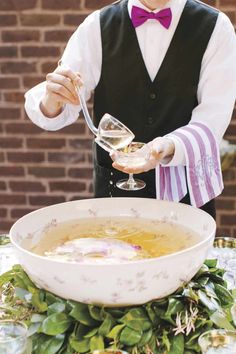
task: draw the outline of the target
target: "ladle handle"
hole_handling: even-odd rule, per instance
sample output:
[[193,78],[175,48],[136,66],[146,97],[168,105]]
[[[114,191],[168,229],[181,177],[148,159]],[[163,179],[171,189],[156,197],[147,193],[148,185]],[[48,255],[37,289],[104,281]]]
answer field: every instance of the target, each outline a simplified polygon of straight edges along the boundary
[[96,136],[98,135],[98,130],[94,125],[89,113],[87,106],[86,101],[83,94],[82,95],[81,88],[78,86],[76,86],[76,90],[79,98],[81,107],[87,124],[92,133]]

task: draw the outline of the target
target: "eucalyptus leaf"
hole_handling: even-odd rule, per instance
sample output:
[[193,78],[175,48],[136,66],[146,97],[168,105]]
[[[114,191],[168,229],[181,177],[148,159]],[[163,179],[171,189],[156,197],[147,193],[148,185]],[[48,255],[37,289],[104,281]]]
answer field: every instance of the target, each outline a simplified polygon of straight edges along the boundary
[[70,326],[72,322],[68,315],[67,315],[63,313],[57,313],[49,316],[43,321],[42,326],[42,332],[48,335],[57,335],[66,332],[66,331]]
[[83,340],[79,340],[77,339],[73,336],[71,336],[69,340],[70,345],[76,352],[81,353],[85,353],[89,351],[90,349],[90,340],[91,339],[87,338]]
[[184,338],[183,334],[180,334],[171,338],[171,342],[170,351],[169,349],[168,354],[184,354]]
[[37,354],[54,354],[58,353],[58,352],[62,346],[65,338],[65,334],[61,334],[53,337],[42,337],[44,338],[43,343],[42,341],[39,348],[38,346]]
[[102,309],[96,306],[92,305],[88,305],[89,315],[90,313],[91,318],[97,321],[103,321],[104,318]]
[[147,331],[142,334],[142,337],[138,344],[138,345],[140,348],[145,346],[150,341],[153,334],[153,330],[151,329]]
[[66,307],[65,303],[60,302],[56,302],[54,303],[49,306],[48,305],[47,314],[50,315],[54,313],[60,313],[64,312]]
[[34,323],[43,322],[46,318],[48,316],[44,315],[35,313],[35,315],[34,313],[31,317],[31,322]]
[[71,311],[69,314],[70,316],[74,318],[81,323],[86,325],[89,326],[94,326],[98,325],[98,322],[94,320],[91,316],[89,312],[88,307],[86,304],[78,303],[75,304],[71,302],[72,306],[73,306]]
[[235,330],[234,326],[231,324],[226,315],[222,310],[221,310],[214,312],[210,317],[211,321],[220,328],[222,328],[228,330]]
[[96,350],[100,350],[104,349],[104,341],[102,336],[100,335],[97,335],[93,336],[90,340],[90,348],[91,352]]
[[120,325],[117,325],[114,327],[112,329],[106,336],[107,338],[111,338],[112,339],[117,340],[118,336],[119,336],[121,331],[122,331],[125,326],[124,324]]
[[220,307],[219,305],[214,298],[211,298],[206,295],[206,293],[201,290],[198,290],[198,296],[200,301],[203,305],[207,307],[208,310],[213,312],[214,311],[219,309]]
[[215,291],[220,301],[223,305],[231,304],[234,300],[232,295],[231,294],[226,288],[219,284],[215,284]]
[[105,318],[103,322],[100,326],[98,330],[98,333],[103,336],[106,336],[111,330],[111,329],[115,324],[116,323],[112,316],[108,313],[107,313]]
[[142,337],[142,331],[138,331],[128,328],[130,327],[125,327],[122,331],[120,335],[120,342],[125,345],[129,346],[133,346],[138,344]]

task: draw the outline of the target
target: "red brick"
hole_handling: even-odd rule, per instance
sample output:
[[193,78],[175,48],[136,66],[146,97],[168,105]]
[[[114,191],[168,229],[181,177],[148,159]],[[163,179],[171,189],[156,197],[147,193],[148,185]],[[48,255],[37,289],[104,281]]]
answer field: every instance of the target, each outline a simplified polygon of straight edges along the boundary
[[58,11],[59,10],[79,10],[81,7],[80,1],[78,0],[65,0],[67,1],[61,0],[56,0],[58,1],[52,0],[42,0],[42,8],[45,9],[50,9]]
[[111,2],[110,0],[99,0],[99,6],[97,0],[86,0],[85,3],[85,7],[90,9],[94,9],[101,8],[112,3]]
[[221,225],[232,226],[236,226],[236,213],[232,214],[232,215],[230,214],[226,215],[226,214],[221,215]]
[[74,31],[64,30],[54,30],[50,31],[46,31],[45,34],[45,41],[50,42],[67,42],[71,36],[73,32]]
[[2,218],[7,216],[7,209],[0,208],[0,217]]
[[7,165],[9,166],[0,166],[0,176],[24,176],[24,168],[19,166],[13,166]]
[[7,155],[8,161],[12,163],[12,162],[17,163],[32,163],[43,162],[45,159],[44,153],[32,152],[8,152]]
[[5,191],[6,189],[6,183],[4,181],[0,181],[0,189],[1,191]]
[[24,76],[23,79],[23,83],[24,87],[28,89],[33,87],[40,83],[41,82],[45,81],[45,76],[34,76],[30,75],[32,76]]
[[1,14],[0,17],[0,21],[1,27],[8,26],[13,26],[17,24],[17,19],[16,15],[5,14]]
[[25,195],[13,194],[9,195],[5,194],[0,194],[0,204],[3,205],[17,205],[24,204],[26,203],[26,199]]
[[228,200],[220,198],[216,200],[216,206],[218,210],[234,210],[235,204],[236,203],[232,200]]
[[28,174],[36,177],[45,178],[55,178],[64,177],[65,175],[65,170],[64,168],[56,167],[40,167],[36,166],[38,167],[28,167]]
[[79,26],[85,19],[88,15],[89,13],[85,14],[65,14],[64,17],[64,24],[74,26],[72,27],[76,26]]
[[216,0],[204,0],[204,4],[205,3],[211,6],[215,7],[216,5]]
[[52,72],[56,69],[57,65],[57,62],[55,61],[50,62],[52,61],[48,62],[46,62],[41,65],[41,66],[42,73],[46,73],[45,74]]
[[30,9],[34,8],[36,5],[37,0],[1,0],[0,3],[0,11],[18,11]]
[[69,177],[75,178],[88,179],[92,179],[93,173],[93,169],[91,168],[86,168],[80,167],[82,168],[73,168],[69,169],[68,174]]
[[26,122],[28,123],[9,123],[5,125],[5,128],[7,133],[16,134],[38,134],[43,132],[43,130],[35,125],[31,122]]
[[64,148],[66,143],[65,139],[44,139],[30,138],[28,139],[27,140],[27,147],[31,149],[59,149]]
[[32,196],[29,196],[29,201],[30,205],[35,206],[46,206],[60,203],[65,202],[65,197],[63,196],[58,196],[60,195],[54,196],[48,195],[36,195]]
[[5,161],[5,157],[3,156],[6,155],[2,152],[0,152],[0,162],[4,162]]
[[0,108],[0,117],[1,121],[3,119],[19,119],[19,118],[21,114],[20,109],[18,108],[2,107],[4,108]]
[[219,227],[217,230],[217,232],[216,236],[219,237],[231,237],[231,229],[226,227]]
[[236,195],[236,185],[234,184],[227,184],[229,185],[225,185],[225,187],[223,193],[224,196],[233,197],[235,197]]
[[25,46],[21,48],[21,53],[23,57],[58,57],[60,54],[60,49],[59,47],[47,46]]
[[15,58],[17,55],[17,51],[18,53],[17,47],[11,46],[2,46],[1,44],[0,51],[0,57],[13,58]]
[[51,182],[49,183],[50,189],[50,191],[55,191],[72,192],[78,192],[86,190],[86,184],[81,182],[77,182],[66,181],[62,182]]
[[14,221],[1,221],[0,224],[0,232],[3,233],[3,232],[8,233],[14,223]]
[[8,92],[4,93],[4,98],[6,102],[20,103],[24,103],[25,99],[24,98],[24,92],[16,92],[12,91],[14,92]]
[[66,164],[72,164],[85,161],[85,154],[80,152],[76,152],[72,153],[68,152],[61,152],[50,153],[49,151],[48,156],[49,163],[50,162],[54,162]]
[[1,76],[0,83],[0,89],[15,89],[19,88],[19,78],[13,77],[5,77]]
[[69,146],[70,146],[75,149],[80,149],[85,150],[83,149],[90,150],[91,152],[92,144],[92,140],[90,139],[84,139],[80,138],[82,139],[70,139],[69,142]]
[[12,73],[16,74],[21,73],[34,73],[36,70],[36,62],[25,62],[19,61],[17,62],[3,62],[2,65],[1,63],[2,73],[7,74]]
[[235,6],[235,0],[220,0],[220,6]]
[[[1,137],[0,140],[0,148],[5,148],[3,149],[12,148],[21,148],[23,145],[23,139],[21,138]],[[1,175],[1,170],[0,173]]]
[[12,209],[11,212],[11,216],[13,219],[18,218],[20,218],[29,213],[35,210],[36,209]]
[[10,189],[14,192],[45,192],[45,187],[42,183],[38,182],[24,181],[10,181],[9,184]]
[[17,30],[12,31],[8,30],[9,31],[2,31],[2,40],[5,42],[19,42],[28,41],[38,41],[40,37],[40,35],[39,31],[25,30]]
[[41,13],[43,14],[21,14],[20,17],[21,24],[24,26],[33,26],[37,27],[50,26],[54,26],[60,23],[60,16],[52,14],[47,14]]
[[69,134],[80,135],[84,135],[86,131],[85,128],[85,123],[83,122],[84,123],[80,122],[76,122],[78,123],[75,123],[66,127],[61,130],[62,134]]

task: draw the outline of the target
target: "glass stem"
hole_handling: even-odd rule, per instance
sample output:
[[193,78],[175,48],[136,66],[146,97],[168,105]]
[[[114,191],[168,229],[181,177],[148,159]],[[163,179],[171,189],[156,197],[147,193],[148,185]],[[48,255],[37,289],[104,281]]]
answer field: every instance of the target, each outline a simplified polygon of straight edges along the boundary
[[128,184],[131,188],[134,187],[135,183],[135,181],[133,177],[133,175],[131,172],[129,175],[129,178],[127,182]]

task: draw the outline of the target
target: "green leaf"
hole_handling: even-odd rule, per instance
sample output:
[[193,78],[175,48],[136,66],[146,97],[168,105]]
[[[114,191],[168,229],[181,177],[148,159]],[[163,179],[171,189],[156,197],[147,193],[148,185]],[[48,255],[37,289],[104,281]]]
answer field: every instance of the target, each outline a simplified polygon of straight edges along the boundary
[[90,350],[93,351],[98,349],[99,350],[105,349],[104,348],[104,341],[102,336],[101,335],[97,335],[93,337],[90,340]]
[[95,328],[93,329],[83,336],[83,338],[90,338],[97,334],[98,330],[98,328]]
[[70,301],[70,305],[72,305],[72,309],[69,315],[76,319],[78,321],[85,325],[93,327],[94,326],[98,325],[98,322],[94,320],[91,316],[89,312],[88,307],[86,304],[71,302]]
[[62,313],[57,313],[59,314],[53,314],[48,317],[43,321],[42,326],[42,332],[48,335],[55,335],[63,333],[69,328],[71,324],[71,320],[66,314]]
[[219,284],[215,284],[215,291],[222,305],[228,305],[233,304],[234,300],[232,295],[231,294],[226,288]]
[[32,300],[32,304],[39,312],[43,312],[47,311],[48,306],[47,305],[47,304],[44,300],[44,292],[40,290],[35,289],[32,289],[33,293]]
[[214,312],[210,317],[211,321],[216,324],[218,328],[220,328],[228,330],[235,330],[234,326],[231,324],[226,315],[224,312],[219,310],[219,311]]
[[112,316],[108,313],[107,312],[105,319],[99,328],[98,333],[103,336],[105,336],[110,332],[112,327],[114,326],[115,322],[115,321]]
[[90,339],[79,340],[77,339],[72,335],[69,340],[69,342],[71,346],[76,352],[81,353],[85,353],[89,351],[90,349]]
[[180,334],[171,338],[171,342],[170,351],[169,349],[168,354],[184,354],[184,338],[183,334]]
[[211,298],[208,297],[203,291],[199,290],[198,291],[198,296],[201,303],[205,306],[206,306],[209,311],[214,311],[219,309],[220,307],[218,303],[217,303],[215,299]]
[[107,338],[111,338],[112,339],[117,340],[118,337],[120,333],[125,326],[125,324],[121,324],[123,325],[117,325],[114,327],[112,329],[106,336]]
[[33,314],[31,318],[31,322],[34,323],[41,322],[45,320],[47,316],[45,315],[43,315],[35,313],[36,314]]
[[30,324],[29,328],[28,326],[28,330],[27,334],[29,338],[30,337],[34,335],[34,334],[38,332],[38,330],[40,327],[41,323],[39,321],[38,323],[34,323]]
[[153,330],[151,329],[143,333],[142,337],[138,345],[140,348],[146,345],[150,341],[153,334]]
[[140,331],[136,331],[127,327],[125,327],[122,331],[120,337],[120,342],[125,345],[129,346],[133,346],[137,344],[138,344],[142,337],[142,332]]
[[102,309],[96,306],[92,305],[88,305],[88,307],[89,313],[92,318],[97,321],[103,321],[104,317],[103,319]]
[[176,314],[181,312],[184,308],[184,306],[182,302],[177,299],[173,298],[169,298],[168,307],[166,311],[166,316],[170,316],[171,317],[172,315],[176,315]]
[[[58,353],[58,352],[62,346],[65,338],[65,334],[61,334],[54,337],[46,337],[46,335],[42,344],[41,342],[40,348],[38,348],[37,354],[54,354]],[[47,338],[49,339],[46,339]]]
[[217,264],[217,259],[209,259],[205,261],[204,264],[210,268],[216,268]]
[[66,305],[64,303],[60,302],[56,302],[52,304],[48,307],[47,314],[50,315],[54,313],[61,313],[65,311],[65,309]]

